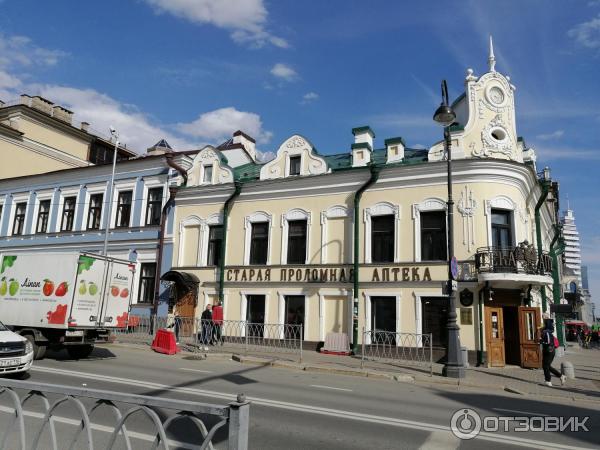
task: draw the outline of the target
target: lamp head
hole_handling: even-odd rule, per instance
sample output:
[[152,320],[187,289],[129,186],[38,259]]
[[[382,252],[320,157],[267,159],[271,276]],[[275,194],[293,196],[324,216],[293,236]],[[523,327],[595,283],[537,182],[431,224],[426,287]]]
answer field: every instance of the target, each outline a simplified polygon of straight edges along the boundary
[[456,115],[452,108],[446,104],[442,103],[435,112],[433,116],[433,120],[444,127],[450,126],[456,119]]

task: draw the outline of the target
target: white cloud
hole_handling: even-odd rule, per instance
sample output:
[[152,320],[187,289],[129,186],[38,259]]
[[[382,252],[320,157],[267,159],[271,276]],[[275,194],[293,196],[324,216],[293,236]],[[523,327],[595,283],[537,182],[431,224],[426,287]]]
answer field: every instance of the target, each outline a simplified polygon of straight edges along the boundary
[[600,14],[596,17],[591,19],[591,20],[577,25],[568,31],[567,35],[575,40],[576,42],[585,47],[595,49],[600,48]]
[[296,80],[298,76],[297,72],[290,66],[282,63],[278,63],[273,66],[270,72],[273,76],[289,82]]
[[559,139],[564,136],[565,133],[564,130],[557,130],[551,133],[536,135],[537,139],[544,140],[550,140]]
[[538,162],[540,159],[549,160],[559,160],[563,159],[574,160],[600,160],[600,149],[585,149],[563,148],[540,146],[536,146],[535,150],[538,156]]
[[45,66],[50,66],[54,65],[62,58],[66,57],[69,53],[59,50],[48,49],[36,46],[29,37],[16,35],[14,36],[5,36],[0,33],[0,67],[11,67],[22,66],[27,67],[36,65]]
[[304,95],[301,103],[304,104],[312,103],[313,102],[319,99],[319,95],[317,93],[313,92],[309,92]]
[[235,131],[241,130],[256,139],[258,143],[265,143],[269,142],[272,136],[272,132],[264,130],[261,118],[257,113],[240,111],[233,107],[226,107],[201,114],[196,120],[188,123],[179,123],[176,128],[181,132],[189,136],[208,140],[213,142],[226,140],[231,137]]
[[200,24],[210,24],[231,31],[231,37],[236,43],[248,44],[254,47],[261,47],[268,43],[286,49],[289,45],[285,39],[272,35],[265,29],[268,13],[262,0],[145,0],[145,2],[152,6],[157,13],[167,13],[190,22]]
[[259,150],[257,150],[257,158],[258,162],[263,163],[269,162],[275,158],[275,153],[270,151],[263,152]]

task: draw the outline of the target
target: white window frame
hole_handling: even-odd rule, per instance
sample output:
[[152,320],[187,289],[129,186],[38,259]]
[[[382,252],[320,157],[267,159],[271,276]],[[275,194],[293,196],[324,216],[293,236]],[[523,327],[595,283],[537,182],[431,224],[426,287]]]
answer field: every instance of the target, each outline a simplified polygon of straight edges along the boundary
[[[342,205],[335,205],[330,207],[326,210],[321,212],[321,264],[327,264],[327,252],[328,230],[327,228],[329,219],[337,219],[341,218],[344,222],[346,230],[346,234],[348,237],[353,236],[352,231],[352,221],[347,219],[352,216],[351,215],[348,208]],[[351,263],[352,257],[352,239],[344,239],[343,241],[345,257],[341,264]]]
[[325,297],[338,297],[347,296],[347,307],[346,312],[348,323],[348,332],[349,340],[352,344],[353,335],[352,330],[353,325],[352,306],[353,299],[352,296],[352,291],[344,288],[340,288],[338,289],[320,289],[318,293],[319,299],[319,340],[324,342],[326,337],[324,328],[325,316],[325,310],[324,305]]
[[80,206],[78,201],[79,197],[80,190],[80,186],[75,187],[59,188],[60,193],[58,203],[57,218],[54,231],[57,233],[62,232],[62,221],[63,215],[64,201],[66,197],[75,197],[75,209],[74,213],[73,226],[72,230],[63,232],[67,233],[71,233],[76,231],[76,225],[77,213]]
[[447,202],[439,198],[433,197],[426,199],[419,203],[412,204],[412,218],[414,222],[414,246],[415,262],[421,262],[421,219],[420,214],[421,212],[440,211],[446,211],[446,240],[448,237],[448,225]]
[[[134,219],[133,214],[135,209],[136,189],[137,184],[135,180],[128,180],[127,182],[115,183],[113,194],[113,206],[111,209],[111,218],[108,226],[112,229],[116,229],[116,221],[118,205],[119,193],[126,191],[131,191],[132,195],[130,215],[129,222],[129,228],[133,227]],[[118,229],[127,229],[119,227]]]
[[[200,185],[209,185],[214,184],[214,181],[216,173],[215,166],[216,168],[216,160],[214,160],[208,163],[202,163],[200,167]],[[207,181],[206,179],[205,181],[205,170],[207,166],[211,166],[212,168],[211,180]]]
[[364,209],[363,214],[363,221],[365,225],[365,236],[364,240],[365,246],[364,250],[365,258],[365,263],[372,263],[371,246],[371,234],[372,230],[371,225],[371,218],[375,216],[394,215],[394,263],[398,263],[400,260],[400,241],[399,236],[401,213],[400,206],[387,202],[379,202],[372,206]]
[[5,215],[6,203],[6,195],[2,196],[0,196],[0,208],[1,206],[0,213],[0,234],[2,230],[2,228],[3,220]]
[[[210,225],[223,225],[223,213],[213,213],[205,219],[204,228],[202,231],[202,253],[201,266],[208,266],[207,262],[208,256],[208,250],[210,230]],[[227,247],[225,250],[224,261],[226,261]],[[227,232],[227,230],[223,230],[223,234]]]
[[311,212],[300,208],[294,208],[282,215],[281,220],[282,235],[281,256],[281,264],[287,264],[288,242],[289,221],[298,220],[306,220],[307,224],[306,243],[306,251],[305,264],[309,264],[310,245]]
[[310,295],[306,290],[302,289],[297,289],[293,290],[283,290],[277,292],[278,298],[278,323],[282,326],[280,332],[280,339],[284,339],[285,310],[285,296],[304,296],[304,313],[303,334],[305,341],[308,335],[309,326],[309,322],[307,319],[308,314],[309,302]]
[[[270,304],[269,299],[270,295],[270,291],[266,290],[245,290],[239,291],[240,297],[240,316],[239,320],[245,322],[247,314],[248,306],[248,295],[261,295],[265,297],[264,324],[269,324],[269,306]],[[246,335],[246,327],[242,327],[241,332],[242,337]],[[264,334],[266,327],[264,327],[263,332],[263,337],[265,337]]]
[[[364,320],[364,328],[366,332],[371,332],[371,324],[372,312],[371,303],[372,297],[390,297],[395,298],[396,312],[396,333],[401,333],[401,303],[402,291],[398,291],[395,293],[388,291],[376,291],[366,289],[368,290],[363,291],[363,296],[365,308],[364,309],[365,313]],[[369,345],[371,341],[370,337],[367,333],[367,338],[364,344]],[[399,338],[396,342],[398,347],[401,345]]]
[[205,223],[201,218],[195,215],[191,215],[182,220],[179,224],[178,251],[178,266],[182,267],[184,263],[184,248],[186,236],[186,228],[191,228],[198,227],[199,230],[198,235],[198,247],[196,250],[196,266],[201,266],[202,245]]
[[[25,193],[17,194],[12,195],[8,226],[7,232],[7,236],[13,236],[22,237],[25,233],[27,226],[27,216],[31,205],[29,204],[30,194],[29,192]],[[16,212],[16,207],[18,203],[23,203],[23,202],[27,203],[25,214],[25,221],[23,225],[23,233],[19,235],[13,235],[14,224],[14,220]]]
[[271,265],[271,252],[272,248],[271,241],[273,221],[273,216],[267,212],[261,211],[257,211],[245,217],[244,224],[245,231],[244,252],[244,264],[249,266],[250,262],[251,239],[252,231],[252,225],[255,223],[268,223],[268,240],[267,259],[266,266]]
[[[50,221],[52,213],[52,209],[54,205],[53,198],[54,193],[54,189],[48,190],[36,191],[35,194],[34,208],[33,213],[31,227],[31,234],[47,234],[52,232],[50,225]],[[50,200],[50,204],[48,222],[47,229],[45,233],[38,233],[37,228],[40,202],[46,200]]]
[[168,192],[168,184],[166,181],[162,180],[157,177],[151,178],[144,178],[143,192],[141,209],[140,213],[141,215],[140,222],[140,227],[152,226],[146,224],[146,216],[147,206],[149,195],[149,189],[161,187],[163,188],[163,194],[161,204],[161,212],[165,204],[167,198]]
[[496,209],[510,212],[512,231],[512,245],[516,246],[518,241],[517,238],[518,231],[517,226],[517,212],[518,208],[516,203],[507,196],[501,195],[485,201],[484,213],[486,217],[487,241],[488,248],[492,246],[492,217],[491,210]]
[[[108,195],[109,195],[109,182],[104,184],[97,184],[90,186],[86,186],[84,206],[81,230],[85,232],[98,232],[105,229],[103,226],[106,212]],[[103,193],[102,207],[100,221],[100,229],[88,229],[88,217],[91,195]]]

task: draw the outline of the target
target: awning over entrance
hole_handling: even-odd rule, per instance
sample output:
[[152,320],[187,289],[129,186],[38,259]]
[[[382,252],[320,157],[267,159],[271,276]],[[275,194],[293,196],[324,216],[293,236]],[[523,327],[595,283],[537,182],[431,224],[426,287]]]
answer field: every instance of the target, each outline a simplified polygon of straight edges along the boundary
[[200,281],[196,275],[190,273],[170,270],[161,276],[161,280],[175,282],[178,288],[182,293],[190,291],[195,289],[200,282]]

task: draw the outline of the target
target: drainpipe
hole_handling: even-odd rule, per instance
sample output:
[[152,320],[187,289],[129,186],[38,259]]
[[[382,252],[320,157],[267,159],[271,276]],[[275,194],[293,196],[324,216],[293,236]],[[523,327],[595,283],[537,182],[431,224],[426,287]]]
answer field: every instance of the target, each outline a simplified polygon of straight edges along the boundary
[[360,217],[359,213],[360,209],[360,200],[364,191],[370,186],[376,182],[379,176],[380,168],[371,163],[369,164],[370,176],[366,183],[361,186],[354,196],[354,237],[353,241],[354,245],[353,270],[353,352],[356,356],[358,352],[358,333],[359,329],[358,320],[359,301],[358,297],[359,293],[359,236],[360,226],[359,228]]
[[[548,195],[552,181],[544,179],[540,183],[542,190],[542,194],[539,199],[535,207],[535,214],[536,236],[537,240],[538,260],[538,266],[539,268],[542,258],[542,249],[543,245],[542,240],[541,221],[540,216],[540,210],[546,199]],[[546,311],[547,307],[547,302],[545,286],[541,286],[542,304],[542,313]]]
[[[160,285],[161,268],[162,264],[164,240],[167,216],[168,211],[174,203],[178,187],[174,186],[169,188],[169,198],[162,209],[161,213],[161,217],[159,237],[159,241],[157,250],[156,265],[156,272],[154,288],[154,300],[152,310],[152,315],[156,315],[158,309]],[[167,165],[177,170],[183,179],[183,186],[187,186],[187,171],[178,164],[173,161],[173,153],[165,153],[165,155]]]
[[220,303],[224,304],[224,273],[226,249],[228,218],[230,210],[230,206],[234,199],[240,195],[242,188],[242,183],[237,181],[234,183],[234,191],[226,201],[225,201],[223,209],[223,234],[220,251],[219,272],[219,287],[218,296]]

